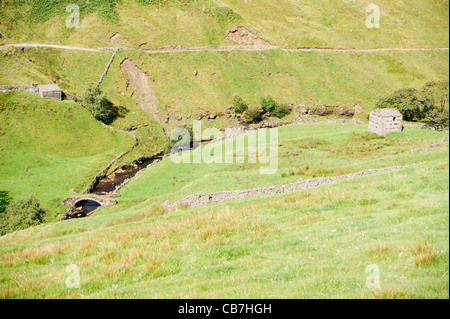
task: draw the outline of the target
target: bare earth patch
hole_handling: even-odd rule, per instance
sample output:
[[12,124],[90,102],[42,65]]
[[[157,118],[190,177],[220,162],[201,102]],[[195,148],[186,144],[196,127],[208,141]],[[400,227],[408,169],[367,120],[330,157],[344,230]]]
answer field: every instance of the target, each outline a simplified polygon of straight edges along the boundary
[[111,41],[115,40],[121,36],[122,35],[118,32],[115,33],[111,36],[109,40]]
[[132,97],[136,100],[138,106],[143,110],[151,114],[157,122],[159,122],[165,130],[167,127],[168,117],[162,114],[158,106],[158,101],[151,84],[152,81],[147,74],[140,69],[131,59],[125,58],[122,62],[120,67],[123,74],[128,81],[127,88],[128,89],[133,91]]
[[249,45],[259,47],[272,47],[272,45],[267,41],[261,38],[244,27],[243,26],[239,26],[236,30],[230,31],[227,36],[226,39],[230,39],[236,42],[240,45]]

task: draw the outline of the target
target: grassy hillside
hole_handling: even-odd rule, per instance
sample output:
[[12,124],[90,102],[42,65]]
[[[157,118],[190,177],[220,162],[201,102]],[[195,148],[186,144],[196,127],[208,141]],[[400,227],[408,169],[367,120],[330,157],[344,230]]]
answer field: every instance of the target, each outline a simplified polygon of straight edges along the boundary
[[68,0],[6,0],[0,8],[0,43],[16,43],[25,42],[61,44],[74,44],[89,47],[125,46],[155,48],[170,45],[197,46],[208,45],[236,45],[233,41],[224,39],[228,32],[240,25],[245,26],[274,45],[291,48],[302,47],[376,48],[383,47],[447,47],[449,26],[448,19],[448,1],[434,0],[403,0],[394,2],[386,0],[377,1],[381,12],[380,29],[368,29],[365,24],[367,16],[366,7],[369,3],[356,0],[348,1],[281,0],[276,2],[269,0],[108,0],[81,0],[76,2],[80,9],[81,23],[79,29],[67,29],[66,19],[70,14],[65,12],[66,5],[73,3]]
[[[243,148],[237,145],[235,139],[231,139],[194,150],[191,154],[191,159],[215,145],[214,153],[218,154],[222,148],[222,163],[216,164],[175,163],[168,159],[141,173],[121,190],[120,202],[141,201],[151,198],[151,202],[175,201],[192,194],[255,188],[266,186],[285,184],[309,178],[341,175],[367,169],[410,164],[440,158],[444,153],[425,153],[411,154],[411,150],[427,146],[447,135],[447,133],[406,128],[402,133],[392,133],[384,138],[367,132],[367,125],[333,124],[306,124],[289,126],[279,128],[279,142],[278,171],[272,175],[261,175],[259,169],[269,165],[260,163],[258,157],[257,164],[250,164],[248,159],[259,151],[253,147],[249,148],[247,137]],[[236,158],[243,155],[244,163],[237,165]],[[225,164],[225,158],[233,160],[233,164]]]
[[[357,103],[363,107],[365,116],[371,111],[380,97],[388,95],[397,89],[405,87],[421,88],[428,81],[444,80],[449,77],[448,51],[380,52],[351,53],[347,52],[322,53],[314,52],[286,52],[279,50],[259,52],[200,52],[157,54],[149,54],[135,50],[119,52],[101,87],[115,105],[120,106],[127,111],[111,125],[121,129],[136,129],[135,133],[141,142],[140,146],[118,164],[120,165],[144,156],[150,156],[160,152],[165,139],[161,124],[156,122],[153,116],[139,107],[136,101],[133,89],[128,86],[128,79],[121,68],[122,61],[128,57],[147,75],[155,94],[157,106],[162,115],[170,117],[167,125],[170,129],[193,120],[206,111],[219,115],[215,121],[203,120],[203,127],[234,127],[238,125],[237,120],[221,116],[232,103],[233,94],[238,94],[252,105],[258,105],[261,97],[270,95],[280,102],[293,103],[296,107],[300,102],[310,106],[327,104],[351,107]],[[66,91],[81,98],[87,85],[98,81],[111,55],[112,51],[87,52],[34,48],[26,50],[9,49],[1,52],[0,61],[3,67],[0,71],[0,85],[7,84],[51,83],[53,79]],[[300,114],[295,111],[283,121],[295,120]]]
[[[2,67],[0,71],[0,85],[29,85],[33,83],[47,84],[56,81],[63,91],[75,95],[78,99],[82,99],[87,86],[97,83],[112,55],[112,51],[93,52],[60,50],[43,48],[22,50],[10,48],[0,52],[0,63]],[[128,129],[132,127],[140,127],[134,134],[140,139],[140,146],[123,161],[128,162],[143,156],[151,156],[160,152],[165,138],[160,126],[151,115],[141,110],[130,96],[126,99],[118,99],[114,96],[122,96],[120,92],[126,92],[126,88],[117,92],[102,86],[116,105],[125,110],[113,125],[120,129]]]
[[[55,218],[66,209],[59,200],[85,189],[97,174],[121,153],[129,150],[135,141],[130,135],[116,129],[133,131],[140,145],[113,166],[111,171],[126,163],[162,152],[169,131],[208,112],[218,116],[213,120],[202,119],[202,127],[237,127],[240,122],[224,114],[236,93],[252,106],[258,105],[261,97],[270,95],[279,102],[294,104],[294,112],[281,121],[298,120],[300,103],[310,106],[338,105],[350,108],[359,103],[364,112],[356,117],[363,121],[379,99],[405,87],[422,88],[426,82],[447,80],[449,76],[449,50],[345,52],[294,52],[281,49],[305,47],[373,49],[378,48],[440,48],[449,46],[448,0],[379,0],[381,19],[379,29],[370,29],[365,26],[367,2],[356,0],[77,0],[81,12],[80,28],[66,28],[66,6],[75,2],[67,0],[3,0],[0,7],[0,45],[12,43],[56,44],[90,48],[131,47],[135,49],[119,51],[100,88],[122,113],[109,127],[95,120],[87,110],[72,101],[49,101],[27,92],[0,93],[0,191],[9,191],[12,196],[35,194],[48,213],[45,224],[0,236],[0,298],[441,298],[449,298],[449,141],[426,152],[414,153],[410,150],[429,146],[449,133],[408,128],[384,137],[367,133],[367,126],[344,124],[310,124],[279,127],[279,170],[273,175],[260,175],[260,164],[248,163],[257,150],[246,144],[227,151],[234,138],[206,146],[208,153],[224,151],[224,158],[244,157],[244,164],[175,164],[168,158],[148,168],[119,190],[118,205],[100,208],[89,218],[60,221]],[[42,48],[0,50],[0,85],[56,82],[64,91],[81,98],[87,86],[98,81],[114,51],[110,50],[83,51]],[[163,205],[168,200],[173,202],[193,194],[286,184],[316,177],[335,176],[358,171],[413,163],[417,165],[387,173],[377,173],[303,191],[167,212]],[[226,35],[239,26],[280,48],[261,51],[214,51],[151,53],[139,49],[155,49],[167,46],[239,46]],[[81,288],[68,290],[66,267],[72,263],[80,267]],[[369,264],[380,268],[381,289],[366,288]],[[184,154],[198,154],[202,148]]]
[[[373,141],[365,144],[371,151],[367,156],[380,158],[372,161],[371,166],[383,166],[421,161],[425,164],[393,172],[372,175],[290,194],[272,196],[168,213],[157,204],[162,202],[145,183],[167,160],[151,168],[125,187],[119,205],[101,209],[89,218],[43,225],[0,237],[0,289],[2,297],[31,297],[198,298],[448,298],[449,277],[448,212],[448,143],[431,152],[409,155],[404,146],[373,147]],[[343,143],[353,134],[345,127],[331,127],[335,135],[326,134],[322,125],[287,128],[281,135],[292,146],[297,145],[299,133],[307,131],[331,142]],[[440,133],[413,130],[386,139],[410,143],[415,139],[424,141],[438,137]],[[81,289],[67,289],[65,267],[72,263],[80,267]],[[373,264],[380,268],[381,290],[366,288],[366,267]],[[221,176],[210,175],[209,190],[213,185],[224,184]],[[304,156],[319,154],[317,149],[309,149],[303,144]],[[130,194],[138,191],[138,183],[141,187],[137,195],[149,199],[133,198]],[[154,186],[163,188],[165,182],[162,176]],[[365,166],[354,159],[355,168]],[[348,147],[361,150],[362,144]],[[324,160],[329,168],[333,168],[330,160]]]
[[[239,94],[244,100],[253,105],[258,105],[262,96],[270,95],[279,101],[295,104],[302,103],[310,106],[327,104],[351,107],[360,103],[367,114],[373,108],[380,97],[390,94],[397,89],[409,86],[420,88],[428,81],[445,80],[449,75],[448,51],[418,52],[382,52],[348,53],[286,52],[279,50],[260,52],[201,52],[158,54],[149,54],[138,51],[123,51],[119,53],[104,86],[119,104],[127,105],[131,92],[126,92],[126,82],[120,70],[120,64],[124,58],[130,58],[148,75],[162,113],[168,107],[185,119],[202,113],[202,109],[222,113],[231,106],[234,94]],[[196,77],[194,71],[199,72]]]
[[0,51],[0,63],[2,67],[0,70],[0,85],[30,85],[30,83],[49,84],[55,80],[60,87],[64,91],[80,97],[88,84],[98,82],[111,56],[111,51],[95,52],[60,50],[43,48],[37,49],[28,49],[22,50],[12,48]]
[[0,95],[0,189],[8,191],[13,195],[21,195],[36,194],[45,208],[49,209],[51,213],[61,212],[62,206],[58,203],[61,199],[70,195],[69,190],[73,188],[78,192],[83,191],[93,180],[97,173],[122,152],[129,150],[134,143],[133,139],[127,134],[115,132],[94,119],[89,112],[77,104],[69,101],[60,102],[45,100],[35,94],[22,92],[11,92]]

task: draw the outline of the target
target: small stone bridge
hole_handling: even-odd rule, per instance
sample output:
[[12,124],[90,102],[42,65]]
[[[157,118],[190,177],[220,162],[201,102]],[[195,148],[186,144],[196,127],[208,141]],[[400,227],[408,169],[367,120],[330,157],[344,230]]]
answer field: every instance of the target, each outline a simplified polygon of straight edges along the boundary
[[79,196],[73,196],[62,200],[61,202],[63,205],[67,205],[71,207],[77,207],[77,204],[87,201],[92,201],[96,202],[102,206],[102,207],[107,206],[111,206],[117,204],[116,200],[111,198],[101,197],[93,195],[81,195]]
[[[98,206],[109,206],[117,204],[117,202],[115,199],[93,195],[93,196],[86,194],[84,195],[74,196],[61,200],[61,204],[70,206],[70,208],[60,217],[64,220],[74,218],[87,217],[91,215],[95,211]],[[83,208],[87,203],[90,207],[87,209]]]

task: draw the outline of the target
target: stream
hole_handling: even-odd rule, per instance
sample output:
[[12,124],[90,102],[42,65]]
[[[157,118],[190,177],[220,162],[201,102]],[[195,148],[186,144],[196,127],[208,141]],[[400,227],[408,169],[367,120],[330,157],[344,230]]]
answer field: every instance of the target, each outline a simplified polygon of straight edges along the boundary
[[90,194],[98,195],[109,195],[115,193],[119,189],[127,182],[136,176],[140,171],[145,170],[149,166],[155,164],[163,159],[165,157],[162,155],[157,155],[147,159],[142,159],[135,162],[127,166],[125,166],[117,170],[113,173],[100,180],[100,181]]
[[[148,158],[140,159],[127,166],[124,166],[111,174],[101,179],[88,194],[92,194],[102,196],[108,196],[115,195],[119,189],[136,176],[140,172],[153,165],[159,162],[169,155],[159,154]],[[88,217],[92,215],[101,205],[95,201],[91,200],[86,200],[78,203],[72,210],[67,219]],[[194,145],[193,149],[212,142],[212,140],[204,140]]]

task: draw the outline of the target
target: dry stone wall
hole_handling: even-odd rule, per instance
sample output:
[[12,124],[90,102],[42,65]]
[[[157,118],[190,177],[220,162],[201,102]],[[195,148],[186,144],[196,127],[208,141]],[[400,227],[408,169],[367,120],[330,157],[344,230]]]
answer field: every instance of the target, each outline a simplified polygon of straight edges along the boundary
[[0,87],[0,93],[5,93],[9,91],[20,90],[22,90],[38,94],[38,90],[37,86],[32,86],[34,85],[29,86],[11,85],[3,85],[1,86]]
[[246,198],[267,196],[277,194],[283,194],[305,189],[318,187],[323,185],[330,184],[375,173],[388,172],[405,168],[411,166],[418,165],[413,163],[412,165],[398,166],[376,169],[367,169],[359,172],[343,175],[331,177],[323,177],[311,179],[284,185],[271,186],[245,190],[229,191],[225,191],[213,193],[190,195],[179,201],[175,202],[167,201],[163,206],[168,209],[173,209],[179,206],[197,207],[209,204],[214,204],[227,201],[244,199]]

